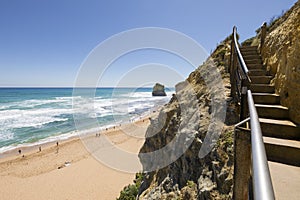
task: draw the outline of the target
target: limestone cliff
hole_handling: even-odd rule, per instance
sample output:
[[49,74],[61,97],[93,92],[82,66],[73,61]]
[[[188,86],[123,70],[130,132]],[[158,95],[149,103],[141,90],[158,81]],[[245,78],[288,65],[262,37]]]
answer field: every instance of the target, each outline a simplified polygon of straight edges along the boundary
[[291,119],[297,123],[300,123],[300,53],[300,0],[295,5],[280,18],[273,23],[269,28],[262,51],[262,56],[265,64],[267,68],[274,77],[272,81],[276,89],[276,93],[280,94],[281,100],[281,104],[289,108],[290,114]]
[[[237,107],[229,96],[230,92],[229,77],[226,68],[230,51],[230,42],[228,38],[222,42],[203,65],[190,74],[186,82],[180,83],[176,86],[176,93],[169,102],[160,111],[158,118],[152,119],[146,134],[146,140],[139,153],[146,153],[158,151],[171,143],[178,136],[177,144],[175,141],[173,148],[166,149],[163,154],[157,154],[156,157],[159,161],[155,161],[155,158],[149,162],[145,156],[140,155],[140,159],[143,166],[144,170],[152,169],[157,165],[161,165],[158,169],[145,173],[139,192],[139,199],[232,199],[233,171],[233,129],[232,125],[238,121]],[[223,112],[219,108],[222,101],[222,94],[226,103],[224,122],[218,114]],[[206,145],[206,136],[211,139],[212,143],[207,150],[203,150],[201,147]],[[219,124],[225,125],[221,131],[221,135],[215,135],[217,131],[215,128]],[[179,157],[177,154],[180,149],[186,149]],[[224,88],[217,87],[217,81],[224,85]],[[167,160],[174,158],[174,162],[168,164]],[[217,73],[221,75],[221,83],[218,79]],[[214,131],[211,131],[212,126]]]
[[[138,182],[139,191],[138,199],[231,199],[233,187],[233,125],[238,122],[238,107],[229,96],[230,92],[229,75],[227,71],[230,48],[230,41],[227,37],[217,48],[206,62],[192,73],[184,83],[179,83],[176,87],[176,94],[161,110],[157,118],[152,120],[146,134],[146,140],[140,151],[140,159],[144,169],[148,171],[141,176]],[[300,124],[300,0],[294,6],[281,17],[268,26],[268,31],[262,51],[262,57],[265,65],[273,77],[272,83],[276,86],[276,91],[281,97],[281,103],[289,108],[291,119]],[[224,126],[220,135],[216,136],[214,132],[209,131],[211,127],[215,127],[223,121],[216,114],[222,111],[214,108],[220,104],[222,97],[218,94],[224,94],[227,105]],[[225,90],[215,87],[218,78],[212,72],[217,70],[221,75]],[[155,153],[151,160],[142,154],[157,152],[173,142],[173,148],[168,148],[162,153]],[[203,153],[202,148],[206,143],[207,136],[214,141]],[[258,45],[260,34],[254,38],[247,40],[244,44],[254,43]],[[179,154],[181,148],[185,151]],[[168,160],[175,160],[169,164]],[[205,79],[209,75],[209,80]]]

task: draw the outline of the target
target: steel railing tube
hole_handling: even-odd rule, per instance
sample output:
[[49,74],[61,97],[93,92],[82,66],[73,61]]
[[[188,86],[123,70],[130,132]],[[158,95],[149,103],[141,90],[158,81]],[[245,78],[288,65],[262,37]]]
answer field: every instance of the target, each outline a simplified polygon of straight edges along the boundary
[[[241,94],[239,95],[241,104],[241,116],[247,105],[246,98],[248,102],[248,108],[250,116],[251,135],[252,167],[252,187],[253,191],[248,191],[252,193],[250,196],[257,200],[274,200],[275,198],[269,169],[265,149],[261,129],[258,116],[253,99],[251,91],[249,88],[251,81],[249,75],[249,71],[241,53],[239,48],[239,44],[237,38],[237,29],[238,28],[234,27],[233,32],[233,41],[232,45],[234,49],[232,52],[234,52],[233,56],[236,56],[239,64],[239,67],[236,68],[236,74],[233,72],[232,74],[236,80],[234,81],[237,86],[237,92]],[[245,123],[249,118],[238,124],[238,126]],[[237,78],[242,83],[237,82]]]
[[247,80],[249,84],[250,82],[251,84],[251,80],[249,76],[249,71],[247,66],[240,51],[238,42],[237,37],[237,29],[235,26],[233,29],[233,35],[234,45],[238,60],[239,66],[240,64],[241,69],[243,72],[243,76],[242,78]]
[[238,28],[234,27],[234,41],[235,47],[239,62],[243,71],[245,74],[246,75],[247,75],[249,71],[247,67],[246,66],[245,62],[239,49],[239,46],[237,40],[237,29]]
[[253,191],[253,195],[255,200],[271,200],[275,199],[274,194],[271,178],[267,161],[265,149],[258,116],[253,99],[252,94],[250,90],[247,91],[247,96],[250,116],[251,134],[252,161],[252,171]]

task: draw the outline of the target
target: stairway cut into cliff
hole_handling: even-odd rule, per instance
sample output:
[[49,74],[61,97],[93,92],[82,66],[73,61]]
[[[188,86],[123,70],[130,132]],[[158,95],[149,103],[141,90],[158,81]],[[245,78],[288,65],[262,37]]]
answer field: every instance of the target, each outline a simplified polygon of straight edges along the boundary
[[258,46],[245,46],[240,48],[244,59],[248,67],[251,80],[250,89],[254,92],[252,93],[255,104],[260,120],[267,157],[269,161],[269,166],[275,193],[277,199],[300,199],[300,193],[296,191],[300,186],[300,127],[290,120],[288,108],[280,104],[280,96],[275,93],[275,86],[271,84],[272,77],[262,63],[262,59],[257,50]]

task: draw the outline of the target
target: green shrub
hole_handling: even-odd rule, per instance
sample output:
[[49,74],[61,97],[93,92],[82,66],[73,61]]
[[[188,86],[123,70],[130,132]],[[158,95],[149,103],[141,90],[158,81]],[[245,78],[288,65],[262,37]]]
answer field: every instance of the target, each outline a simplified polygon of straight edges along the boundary
[[117,200],[135,200],[137,195],[138,195],[138,189],[135,184],[130,184],[132,185],[125,186],[121,192],[120,193],[119,199],[118,197]]
[[119,200],[135,200],[138,194],[138,191],[140,186],[143,179],[143,174],[141,173],[137,173],[134,182],[134,184],[132,184],[125,186],[121,192],[120,191],[120,196],[116,199]]
[[221,145],[224,146],[229,147],[227,146],[232,146],[233,144],[234,133],[233,131],[229,131],[225,133],[221,135],[221,136],[218,140],[216,144],[216,147],[220,147]]
[[256,37],[252,37],[248,39],[247,38],[244,42],[243,41],[241,45],[244,46],[251,46],[252,43],[255,38]]
[[193,181],[189,180],[188,180],[186,184],[189,188],[192,188],[196,185],[195,184]]

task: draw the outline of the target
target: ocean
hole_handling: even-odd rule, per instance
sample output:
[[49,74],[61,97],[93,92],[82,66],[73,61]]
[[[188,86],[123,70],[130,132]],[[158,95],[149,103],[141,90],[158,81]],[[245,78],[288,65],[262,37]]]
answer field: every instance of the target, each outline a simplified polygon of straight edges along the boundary
[[[23,146],[27,146],[62,140],[80,134],[87,134],[119,124],[128,123],[148,114],[162,105],[168,102],[174,90],[167,89],[167,97],[152,97],[152,88],[98,88],[94,91],[93,96],[83,94],[91,89],[80,89],[80,92],[74,92],[72,88],[0,88],[0,153]],[[79,125],[73,121],[85,122]]]

